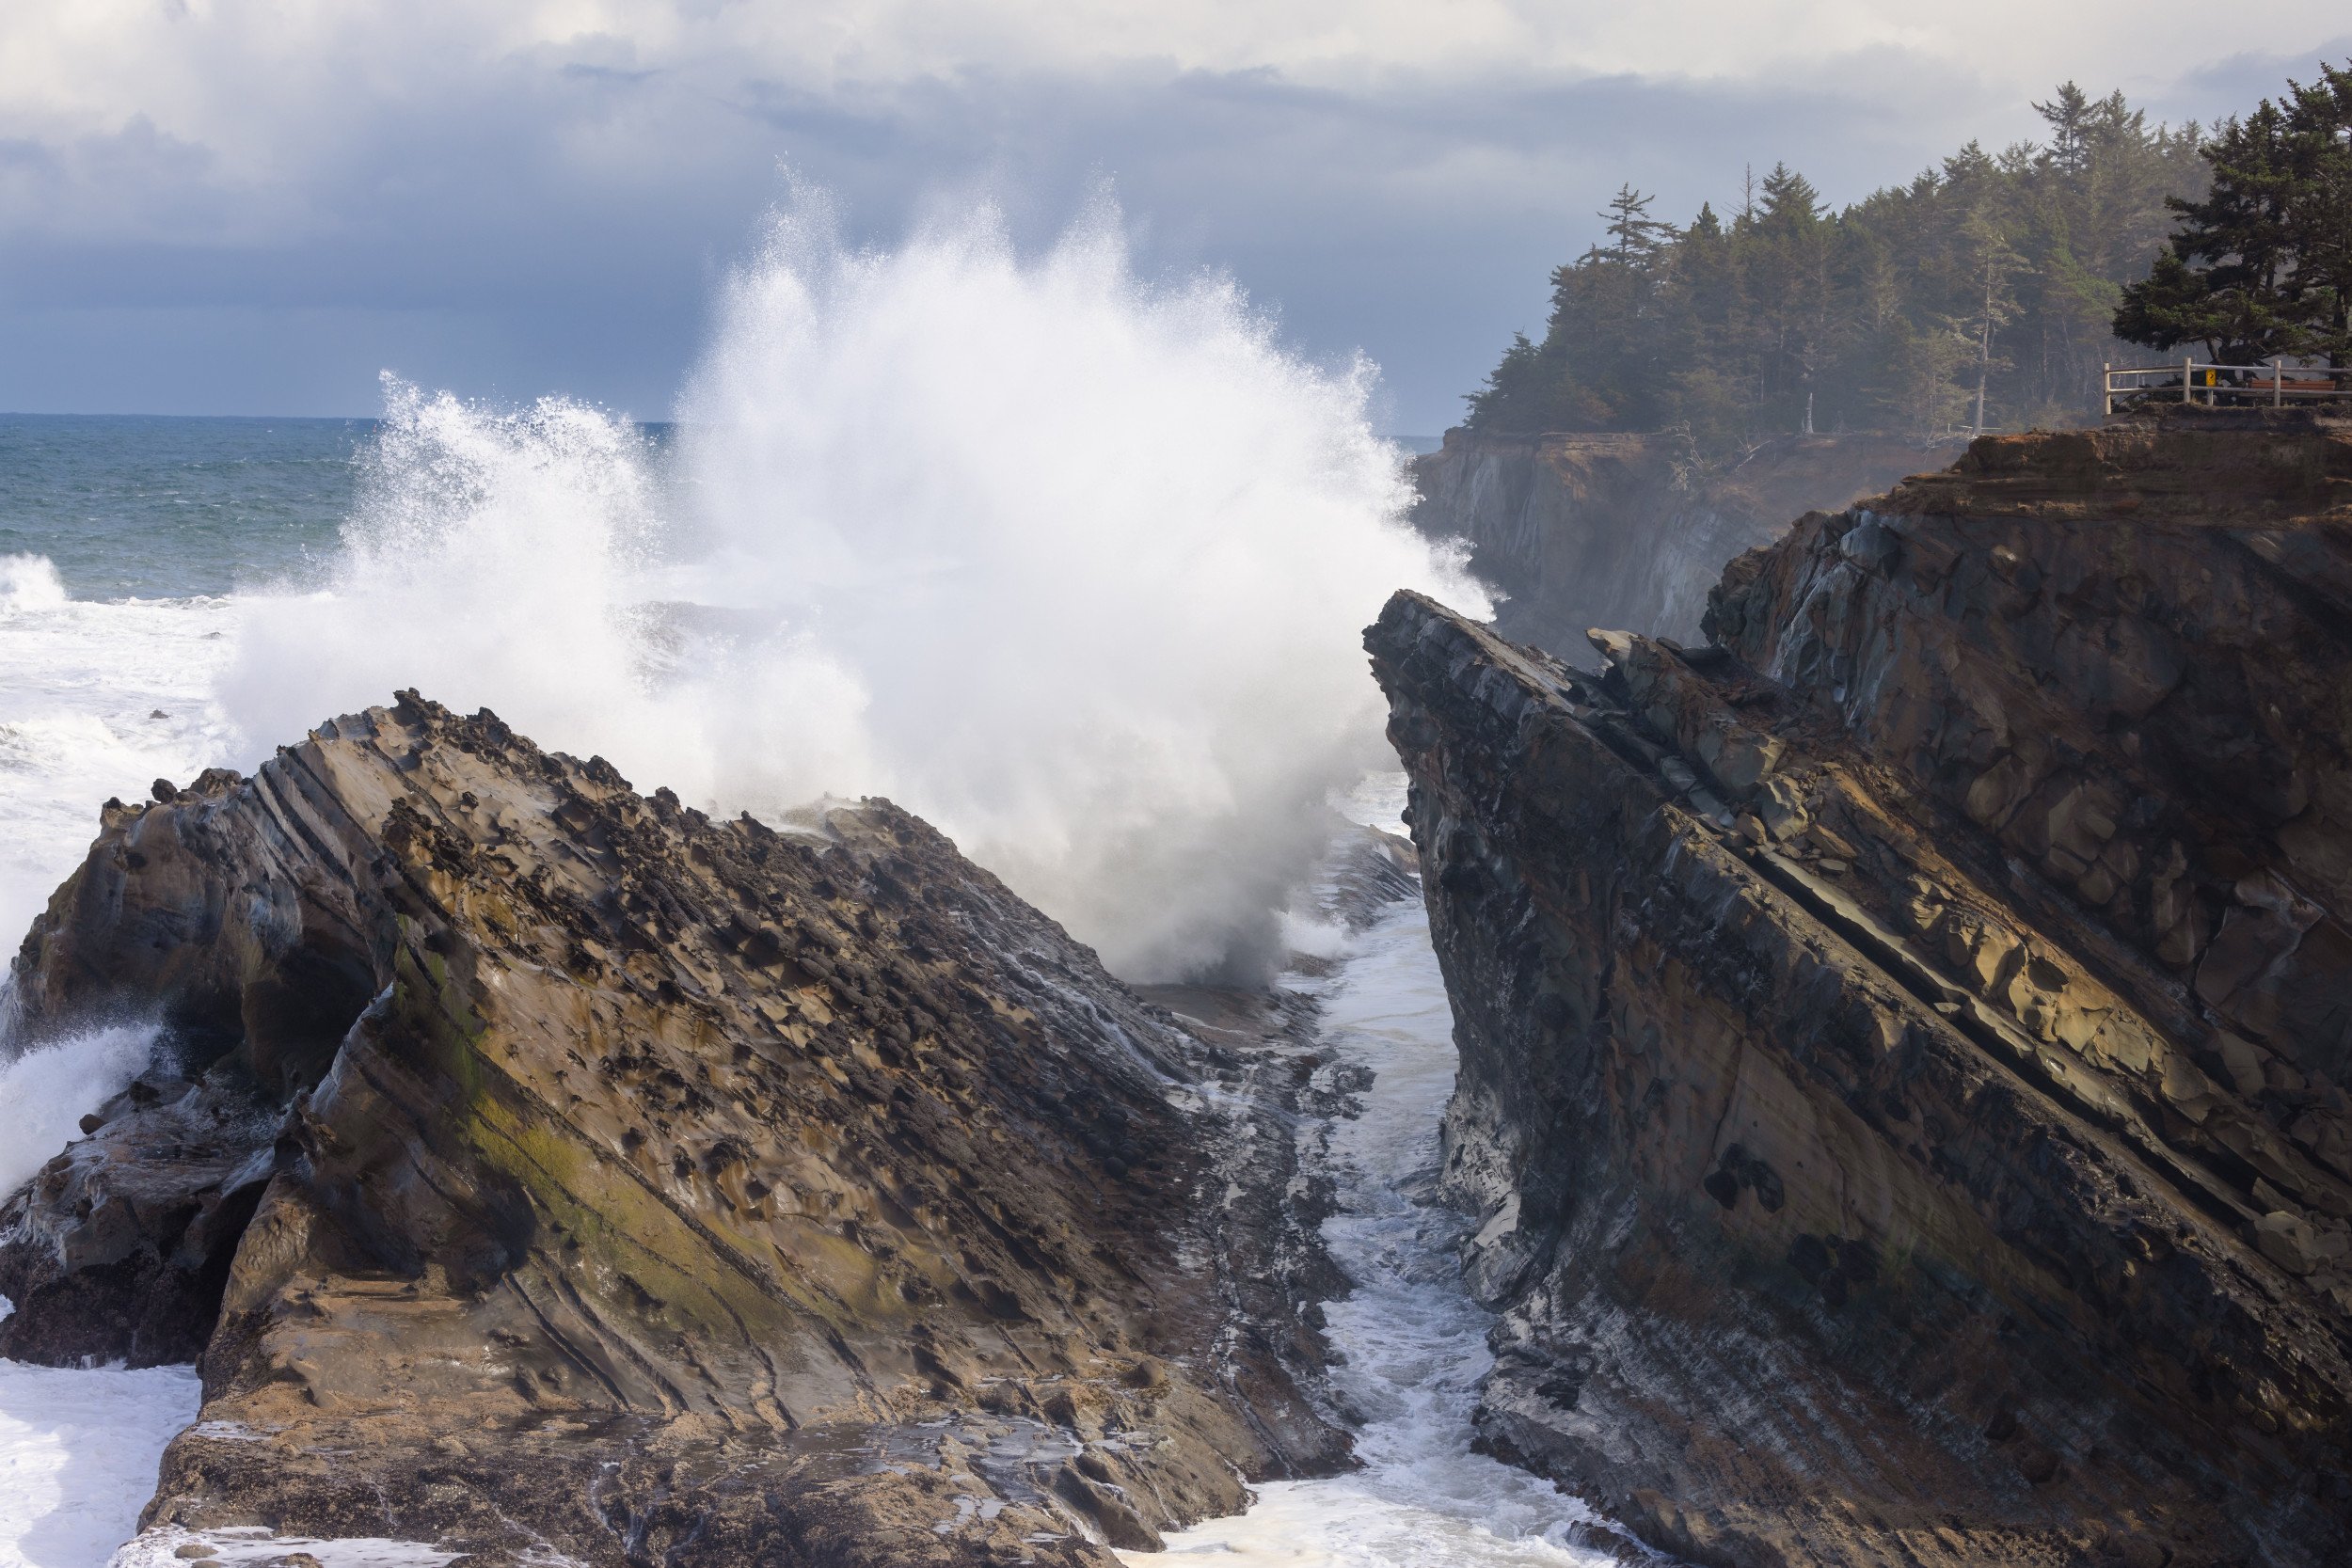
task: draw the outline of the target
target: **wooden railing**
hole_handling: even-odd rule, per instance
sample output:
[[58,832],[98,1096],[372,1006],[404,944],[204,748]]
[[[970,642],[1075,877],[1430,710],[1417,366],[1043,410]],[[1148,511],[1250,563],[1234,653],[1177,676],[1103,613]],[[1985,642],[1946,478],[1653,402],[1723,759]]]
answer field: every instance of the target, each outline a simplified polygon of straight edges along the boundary
[[2104,413],[2114,415],[2121,401],[2126,404],[2176,401],[2212,405],[2279,406],[2320,401],[2352,399],[2352,368],[2288,366],[2280,359],[2256,365],[2201,364],[2187,357],[2176,365],[2120,368],[2106,366],[2103,390]]

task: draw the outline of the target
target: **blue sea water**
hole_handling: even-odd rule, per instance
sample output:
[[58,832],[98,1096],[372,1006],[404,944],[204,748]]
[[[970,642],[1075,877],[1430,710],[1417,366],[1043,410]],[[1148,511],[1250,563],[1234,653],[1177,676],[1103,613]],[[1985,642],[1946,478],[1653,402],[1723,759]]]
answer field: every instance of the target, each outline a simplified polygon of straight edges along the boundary
[[330,555],[355,493],[362,456],[376,433],[373,420],[266,419],[0,415],[0,554],[47,558],[70,595],[77,599],[163,598],[225,594],[261,582],[302,582]]

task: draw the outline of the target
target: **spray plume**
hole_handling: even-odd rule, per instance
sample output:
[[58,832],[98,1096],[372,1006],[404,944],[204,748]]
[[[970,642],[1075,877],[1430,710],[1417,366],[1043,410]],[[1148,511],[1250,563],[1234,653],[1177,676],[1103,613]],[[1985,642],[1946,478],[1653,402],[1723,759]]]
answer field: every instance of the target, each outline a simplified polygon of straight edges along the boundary
[[1023,258],[987,210],[928,230],[888,253],[848,249],[823,198],[804,196],[772,217],[758,253],[724,287],[709,348],[681,399],[675,449],[660,453],[628,423],[561,400],[504,415],[395,385],[366,494],[327,591],[255,604],[223,700],[257,743],[411,684],[456,706],[485,705],[547,745],[605,754],[644,789],[660,784],[715,810],[771,815],[821,794],[885,793],[930,819],[1135,979],[1249,968],[1269,955],[1282,906],[1327,839],[1327,796],[1381,761],[1380,703],[1363,669],[1358,632],[1401,585],[1483,608],[1458,562],[1403,525],[1409,492],[1395,451],[1367,425],[1368,365],[1329,372],[1290,356],[1230,280],[1139,283],[1115,211],[1102,203],[1041,256]]

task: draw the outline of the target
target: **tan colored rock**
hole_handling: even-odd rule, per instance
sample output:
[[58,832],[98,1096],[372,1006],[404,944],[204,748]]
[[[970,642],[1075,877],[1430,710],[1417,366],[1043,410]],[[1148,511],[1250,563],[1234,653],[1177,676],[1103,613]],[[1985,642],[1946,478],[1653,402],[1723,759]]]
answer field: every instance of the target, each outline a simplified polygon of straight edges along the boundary
[[1768,781],[1759,799],[1764,822],[1775,839],[1786,841],[1798,837],[1811,825],[1801,787],[1795,780],[1781,778]]
[[2008,985],[2013,975],[2022,977],[2026,956],[2022,940],[2004,926],[1975,913],[1957,910],[1947,912],[1938,927],[1942,956],[1972,990],[1984,996],[2009,1002]]
[[[206,1418],[171,1444],[145,1523],[199,1531],[266,1520],[285,1533],[433,1541],[487,1568],[564,1560],[587,1565],[1112,1563],[1104,1540],[1148,1547],[1162,1528],[1246,1502],[1245,1479],[1330,1468],[1345,1449],[1298,1387],[1319,1353],[1297,1311],[1315,1263],[1279,1207],[1295,1178],[1287,1108],[1217,1067],[1277,1049],[1235,1030],[1214,1052],[920,821],[878,800],[784,824],[714,821],[663,791],[641,797],[606,764],[543,752],[486,713],[464,719],[408,692],[396,705],[334,720],[245,779],[209,779],[146,808],[119,808],[29,937],[13,975],[28,1028],[61,1028],[130,1006],[211,1030],[200,1083],[126,1102],[8,1202],[0,1268],[12,1354],[127,1354],[156,1325],[197,1331]],[[1115,1428],[1124,1447],[1091,1476],[1075,1460]]]
[[2224,1029],[2217,1034],[2217,1047],[2225,1070],[2235,1092],[2243,1098],[2251,1099],[2261,1094],[2268,1085],[2265,1067],[2267,1055],[2244,1038]]

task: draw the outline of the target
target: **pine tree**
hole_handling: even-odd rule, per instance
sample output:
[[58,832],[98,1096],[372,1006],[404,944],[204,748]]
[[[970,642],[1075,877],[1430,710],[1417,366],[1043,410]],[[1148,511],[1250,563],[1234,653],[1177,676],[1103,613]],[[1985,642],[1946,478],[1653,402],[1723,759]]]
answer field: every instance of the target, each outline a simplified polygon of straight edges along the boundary
[[2282,103],[2265,100],[2247,117],[2225,121],[2199,150],[2211,172],[2211,190],[2200,199],[2168,198],[2180,226],[2144,280],[2126,288],[2112,321],[2117,337],[2162,349],[2196,341],[2218,362],[2248,363],[2274,357],[2323,357],[2333,366],[2352,362],[2352,67],[2323,67],[2320,80],[2308,86],[2292,82]]
[[[2067,82],[2040,105],[2046,140],[1991,151],[1974,142],[1915,177],[1832,213],[1813,184],[1785,164],[1743,171],[1726,217],[1708,203],[1680,230],[1651,215],[1655,198],[1625,182],[1598,214],[1593,244],[1553,273],[1550,311],[1540,338],[1518,336],[1470,404],[1469,421],[1480,430],[1674,430],[1707,460],[1730,457],[1767,438],[1812,427],[1927,430],[2089,420],[2099,412],[2099,363],[2127,356],[2109,333],[2128,285],[2157,305],[2180,258],[2147,270],[2176,219],[2165,198],[2206,200],[2206,138],[2198,128],[2154,125],[2116,92],[2100,99]],[[2296,242],[2311,259],[2281,277],[2280,294],[2340,339],[2351,223],[2307,217]],[[2337,71],[2293,100],[2305,121],[2323,121],[2352,95],[2352,81]],[[2291,150],[2324,176],[2329,149],[2307,138]]]
[[2087,94],[2071,79],[2058,87],[2049,103],[2036,102],[2031,105],[2050,127],[2051,137],[2044,153],[2050,167],[2066,176],[2078,177],[2086,171],[2092,159],[2092,123],[2095,111]]
[[1614,260],[1629,264],[1646,264],[1654,261],[1662,247],[1662,237],[1671,237],[1675,231],[1672,223],[1651,219],[1645,214],[1654,197],[1638,192],[1630,183],[1625,183],[1610,202],[1606,211],[1600,214],[1606,221],[1604,231],[1616,243],[1610,248]]

